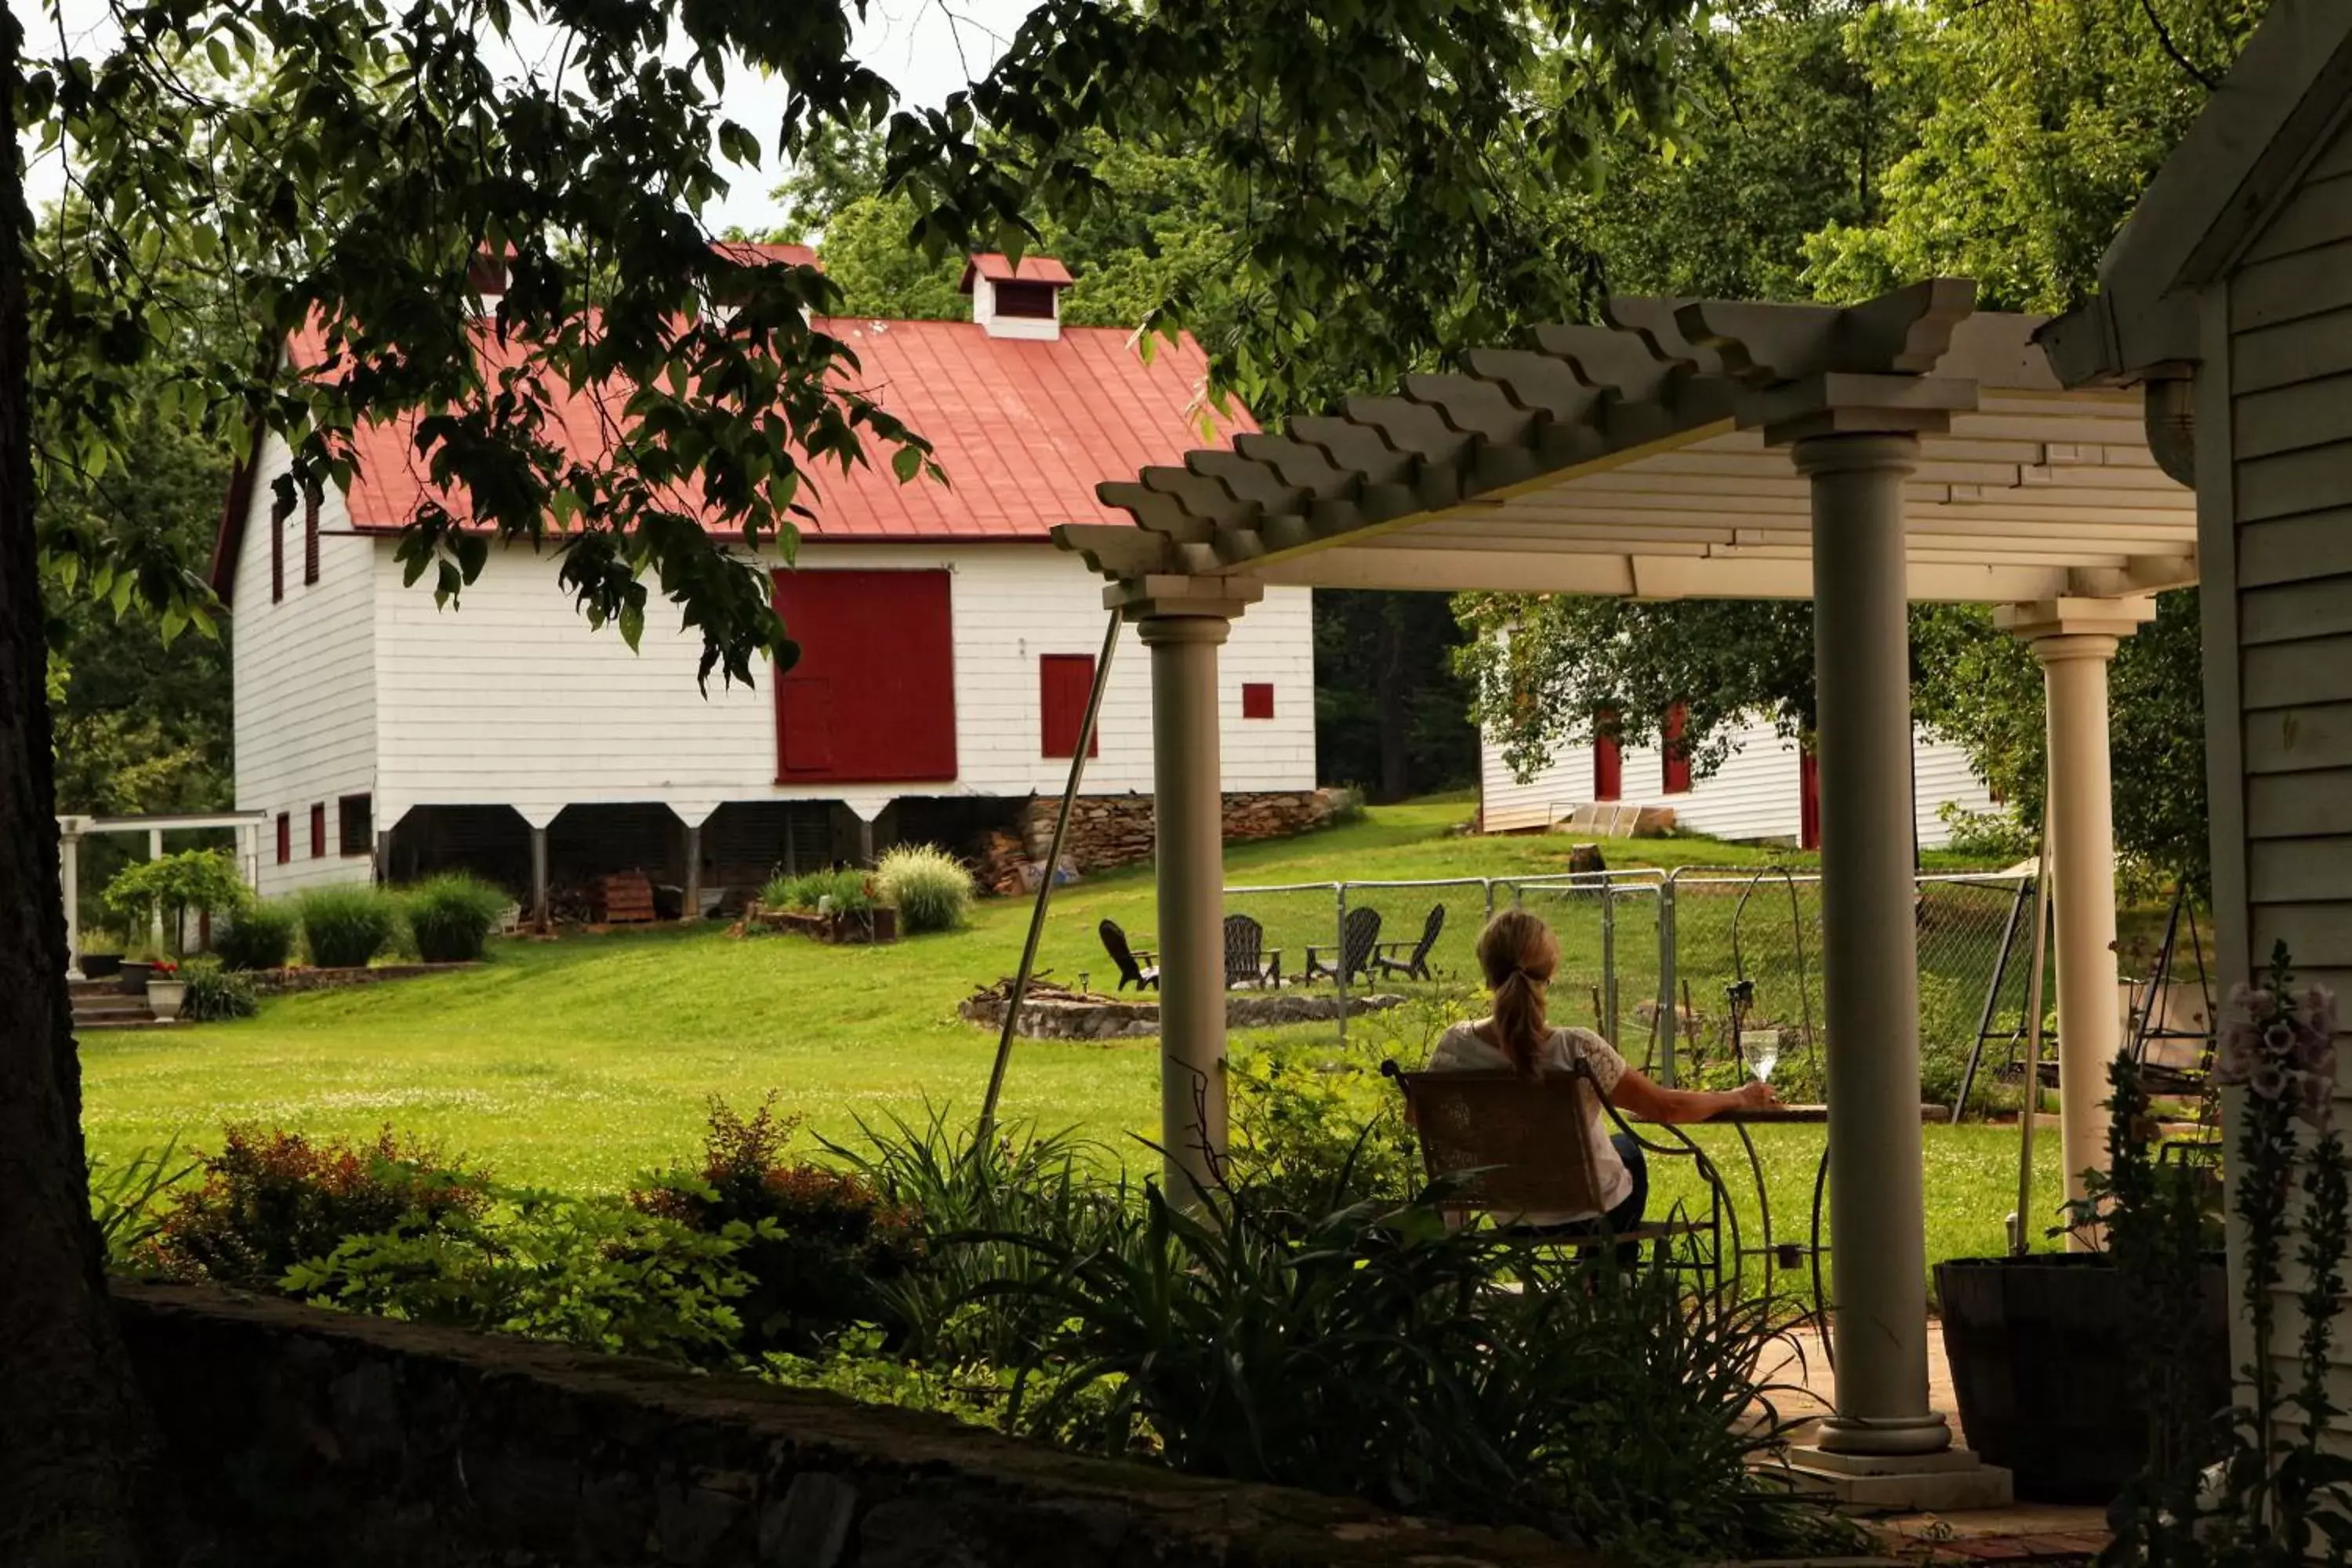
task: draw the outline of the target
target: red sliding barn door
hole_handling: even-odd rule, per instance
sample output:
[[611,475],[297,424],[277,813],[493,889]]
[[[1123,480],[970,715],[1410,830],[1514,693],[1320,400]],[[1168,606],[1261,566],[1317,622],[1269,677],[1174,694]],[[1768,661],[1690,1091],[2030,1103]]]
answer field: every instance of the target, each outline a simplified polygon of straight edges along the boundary
[[782,570],[774,574],[776,605],[801,652],[798,663],[776,682],[779,784],[952,782],[958,771],[950,584],[945,571]]

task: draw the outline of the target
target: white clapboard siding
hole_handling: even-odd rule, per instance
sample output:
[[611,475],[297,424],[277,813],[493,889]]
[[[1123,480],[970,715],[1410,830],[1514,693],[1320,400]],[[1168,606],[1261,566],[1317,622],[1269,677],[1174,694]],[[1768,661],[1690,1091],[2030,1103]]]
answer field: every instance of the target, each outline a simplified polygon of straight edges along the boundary
[[[291,453],[273,436],[260,452],[240,545],[232,611],[234,721],[237,808],[269,814],[260,831],[260,889],[268,896],[327,882],[364,881],[373,874],[371,857],[341,855],[340,800],[373,792],[375,761],[374,544],[352,533],[341,494],[331,489],[320,502],[320,582],[304,584],[303,511],[299,503],[284,525],[284,597],[271,599],[273,483],[288,470]],[[326,807],[325,855],[310,854],[310,815],[314,803]],[[291,859],[278,864],[276,817],[290,816]]]
[[[2352,997],[2352,131],[2343,131],[2256,238],[2228,279],[2230,420],[2227,470],[2234,524],[2237,642],[2247,959],[2257,969],[2278,941],[2289,945],[2299,977]],[[2334,1360],[2352,1364],[2352,1321],[2339,1320]],[[2352,1365],[2333,1379],[2337,1399],[2352,1398]],[[2297,1325],[2292,1302],[2281,1302],[2282,1339]],[[2337,1118],[2352,1118],[2352,1100],[2338,1080]],[[2282,1371],[2292,1376],[2293,1348],[2282,1346]]]
[[[952,609],[960,777],[908,786],[778,785],[772,687],[697,689],[699,637],[663,624],[676,610],[656,599],[637,653],[609,631],[591,631],[556,584],[554,563],[520,550],[498,553],[453,609],[436,609],[429,593],[404,586],[388,543],[379,550],[375,612],[380,658],[380,768],[386,826],[415,805],[507,803],[541,820],[572,802],[659,802],[697,813],[726,801],[954,795],[1023,795],[1062,789],[1068,762],[1042,755],[1040,656],[1098,653],[1107,619],[1099,584],[1076,558],[1045,545],[914,543],[902,546],[804,546],[800,569],[948,569]],[[1236,623],[1220,658],[1224,783],[1228,791],[1307,789],[1315,784],[1310,593],[1276,587]],[[1085,787],[1092,794],[1150,790],[1152,783],[1149,652],[1130,630],[1123,633]],[[1254,681],[1275,686],[1274,719],[1242,718],[1242,686]]]
[[[1662,754],[1653,746],[1629,746],[1623,749],[1621,805],[1671,807],[1679,828],[1728,840],[1797,840],[1801,834],[1801,790],[1797,742],[1780,737],[1769,724],[1754,724],[1738,731],[1733,752],[1717,771],[1683,794],[1664,793]],[[1523,783],[1514,776],[1499,745],[1490,736],[1482,741],[1481,767],[1485,829],[1493,833],[1547,827],[1592,800],[1593,752],[1587,745],[1563,749],[1534,777]],[[1915,745],[1915,812],[1921,847],[1941,847],[1950,836],[1938,813],[1946,802],[1957,802],[1970,811],[1988,811],[1993,803],[1961,751],[1920,735]]]

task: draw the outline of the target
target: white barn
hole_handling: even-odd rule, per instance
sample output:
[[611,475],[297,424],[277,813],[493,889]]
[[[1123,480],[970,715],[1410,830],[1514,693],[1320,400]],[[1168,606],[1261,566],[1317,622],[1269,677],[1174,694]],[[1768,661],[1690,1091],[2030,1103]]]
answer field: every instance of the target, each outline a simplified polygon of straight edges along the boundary
[[[956,842],[1008,817],[1016,801],[1061,791],[1108,619],[1098,579],[1049,541],[1050,527],[1073,517],[1124,519],[1096,498],[1097,479],[1177,458],[1202,430],[1204,357],[1189,341],[1143,361],[1122,331],[1061,325],[1059,264],[982,257],[966,271],[975,321],[821,322],[856,351],[878,400],[933,443],[949,486],[866,469],[821,479],[794,564],[776,573],[778,601],[803,658],[783,680],[698,693],[698,635],[648,627],[636,654],[609,630],[592,631],[557,584],[555,560],[521,548],[500,551],[449,611],[403,582],[394,546],[424,480],[395,431],[374,432],[356,486],[274,518],[271,489],[290,454],[273,436],[233,484],[214,559],[214,585],[233,610],[237,805],[265,814],[258,882],[264,894],[467,866],[525,896],[628,868],[709,897],[785,868],[857,859],[896,837]],[[1309,591],[1279,590],[1232,635],[1219,703],[1232,793],[1310,791],[1316,784]],[[1085,785],[1089,795],[1150,792],[1149,668],[1129,629],[1114,664]]]
[[[1744,725],[1735,735],[1733,752],[1712,775],[1694,777],[1688,766],[1671,767],[1661,747],[1609,742],[1559,748],[1547,766],[1524,782],[1517,777],[1492,733],[1482,737],[1480,778],[1481,824],[1486,832],[1540,831],[1591,807],[1622,806],[1629,821],[1639,808],[1672,809],[1677,828],[1727,840],[1780,842],[1808,848],[1819,847],[1818,773],[1793,739],[1780,737],[1768,721]],[[1941,811],[1948,802],[1970,812],[1990,811],[1996,804],[1960,749],[1920,733],[1913,747],[1913,813],[1916,844],[1923,848],[1943,847],[1951,836]]]

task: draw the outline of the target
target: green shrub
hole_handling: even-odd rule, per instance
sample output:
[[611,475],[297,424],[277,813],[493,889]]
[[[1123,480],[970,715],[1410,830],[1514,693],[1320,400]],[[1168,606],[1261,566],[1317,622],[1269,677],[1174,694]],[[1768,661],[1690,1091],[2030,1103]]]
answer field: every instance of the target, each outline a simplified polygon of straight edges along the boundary
[[876,907],[873,887],[866,873],[855,869],[839,869],[772,879],[763,889],[761,901],[763,907],[814,914],[828,899],[833,913],[863,914]]
[[663,1173],[632,1200],[644,1212],[675,1220],[703,1235],[736,1235],[742,1242],[737,1259],[752,1282],[740,1310],[748,1351],[811,1353],[835,1333],[862,1322],[897,1331],[887,1290],[921,1258],[919,1215],[887,1200],[860,1175],[786,1159],[786,1149],[799,1119],[776,1115],[772,1093],[749,1120],[713,1100],[700,1165]]
[[372,1144],[355,1146],[337,1141],[315,1143],[299,1133],[230,1125],[220,1152],[203,1161],[204,1183],[184,1195],[161,1226],[154,1243],[163,1263],[175,1270],[247,1289],[277,1290],[295,1265],[325,1258],[349,1238],[405,1227],[423,1230],[478,1215],[486,1205],[487,1174],[450,1161],[413,1138],[404,1142],[387,1127]]
[[1754,1371],[1773,1336],[1770,1302],[1727,1308],[1660,1269],[1622,1276],[1610,1261],[1542,1258],[1483,1228],[1451,1230],[1433,1207],[1360,1204],[1306,1224],[1267,1214],[1246,1189],[1222,1191],[1189,1214],[1151,1188],[1112,1240],[1076,1249],[1040,1241],[1056,1267],[1027,1289],[1057,1312],[1056,1324],[1018,1363],[1008,1424],[1108,1457],[1153,1453],[1186,1473],[1305,1488],[1486,1523],[1524,1525],[1587,1542],[1606,1560],[1645,1563],[1738,1560],[1856,1549],[1855,1531],[1750,1467],[1786,1440],[1786,1425],[1770,1417]]
[[1055,1250],[1080,1251],[1115,1234],[1120,1218],[1135,1199],[1123,1180],[1103,1181],[1096,1173],[1097,1163],[1116,1168],[1107,1155],[1067,1132],[1042,1134],[1001,1127],[984,1148],[974,1148],[974,1127],[950,1124],[945,1111],[935,1108],[919,1128],[894,1116],[883,1131],[858,1122],[859,1138],[850,1146],[826,1142],[825,1151],[866,1181],[888,1204],[921,1216],[925,1237],[922,1262],[889,1285],[890,1317],[903,1331],[902,1353],[940,1366],[1010,1364],[1033,1340],[1059,1322],[1056,1310],[1037,1297],[995,1294],[984,1310],[975,1305],[981,1298],[1044,1279],[1054,1267],[1035,1242],[1043,1238]]
[[1948,850],[1956,855],[2009,865],[2034,856],[2039,848],[2033,833],[2021,821],[2013,810],[2003,806],[1988,812],[1973,812],[1956,801],[1947,801],[1938,807],[1937,816],[1948,831]]
[[147,928],[159,906],[173,952],[184,951],[185,917],[191,912],[221,913],[236,909],[250,898],[233,855],[224,850],[198,849],[131,864],[114,877],[103,895],[106,905],[133,931]]
[[898,909],[902,935],[958,930],[968,922],[973,901],[973,884],[969,871],[945,850],[930,845],[906,845],[894,847],[882,856],[874,879],[883,902]]
[[258,1002],[255,985],[247,974],[227,971],[216,957],[187,960],[179,973],[185,988],[180,1015],[188,1021],[205,1022],[251,1016],[257,1011]]
[[528,1191],[501,1193],[484,1210],[457,1210],[426,1223],[415,1218],[344,1239],[326,1257],[293,1266],[284,1279],[287,1291],[309,1300],[392,1318],[548,1339],[592,1350],[710,1364],[732,1364],[742,1325],[737,1307],[751,1283],[736,1262],[740,1238],[705,1234],[608,1198],[581,1199]]
[[365,966],[393,938],[399,921],[396,902],[380,888],[362,884],[346,884],[310,889],[299,896],[297,910],[310,962],[313,966],[328,968]]
[[402,907],[420,960],[426,963],[455,963],[478,961],[483,955],[486,942],[510,900],[501,889],[461,871],[440,874],[404,890]]
[[249,899],[236,906],[228,925],[215,927],[212,947],[214,953],[228,970],[245,971],[283,968],[292,952],[299,920],[295,909],[286,901]]

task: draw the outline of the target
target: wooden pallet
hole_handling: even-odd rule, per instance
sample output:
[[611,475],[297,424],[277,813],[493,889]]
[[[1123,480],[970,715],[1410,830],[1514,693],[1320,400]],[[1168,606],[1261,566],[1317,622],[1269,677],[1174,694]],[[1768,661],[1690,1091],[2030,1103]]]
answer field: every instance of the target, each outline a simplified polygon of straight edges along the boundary
[[641,871],[603,877],[597,883],[597,895],[602,922],[608,924],[652,922],[656,918],[653,889],[649,879]]

